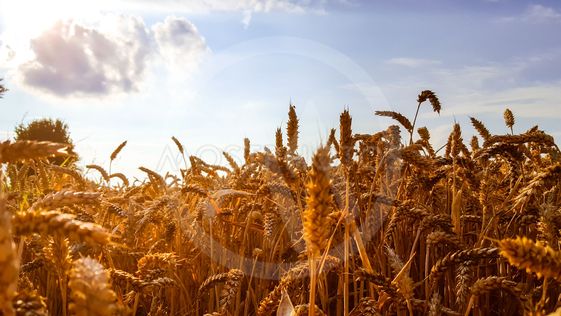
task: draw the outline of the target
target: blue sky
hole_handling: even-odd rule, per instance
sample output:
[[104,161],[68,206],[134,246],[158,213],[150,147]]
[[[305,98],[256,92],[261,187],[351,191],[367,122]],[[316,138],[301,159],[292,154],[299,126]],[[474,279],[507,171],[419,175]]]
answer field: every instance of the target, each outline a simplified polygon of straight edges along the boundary
[[462,123],[466,141],[474,131],[469,125],[469,115],[481,118],[495,133],[507,133],[502,121],[502,111],[508,106],[517,116],[516,130],[521,132],[537,124],[558,139],[561,133],[561,43],[561,3],[555,1],[475,0],[471,1],[433,0],[380,0],[374,1],[340,0],[213,0],[199,1],[171,0],[101,1],[93,3],[65,0],[42,1],[36,0],[0,1],[0,76],[10,90],[1,101],[0,134],[2,139],[12,137],[14,125],[42,117],[62,118],[67,122],[84,164],[93,162],[107,166],[109,153],[124,139],[129,143],[112,169],[138,175],[136,168],[141,165],[160,171],[176,170],[174,146],[169,137],[176,136],[183,142],[189,153],[201,156],[212,163],[223,163],[219,150],[227,150],[240,159],[244,136],[250,138],[256,149],[273,143],[275,128],[285,125],[289,101],[296,105],[301,124],[302,154],[307,155],[326,138],[329,128],[338,126],[338,115],[346,106],[352,113],[354,131],[371,134],[393,122],[373,116],[374,110],[394,110],[413,117],[416,97],[421,90],[432,89],[439,95],[444,107],[440,116],[424,107],[418,124],[429,126],[437,145],[443,143],[454,121]]

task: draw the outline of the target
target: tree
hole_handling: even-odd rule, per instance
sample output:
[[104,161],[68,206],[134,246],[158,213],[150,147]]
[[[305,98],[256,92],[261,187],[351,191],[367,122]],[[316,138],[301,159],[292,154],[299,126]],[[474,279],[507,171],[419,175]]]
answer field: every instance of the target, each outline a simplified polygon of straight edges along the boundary
[[[6,88],[0,83],[0,93],[0,98],[2,98],[3,94],[9,90]],[[4,79],[0,79],[0,82],[3,80]]]
[[74,146],[69,134],[69,130],[68,125],[59,119],[54,120],[52,119],[45,118],[35,120],[26,125],[22,124],[18,125],[15,129],[15,140],[24,140],[47,141],[59,143],[70,144],[68,152],[76,156],[70,160],[66,157],[54,157],[49,159],[50,162],[61,166],[66,160],[66,164],[75,162],[77,160],[77,156],[73,151]]

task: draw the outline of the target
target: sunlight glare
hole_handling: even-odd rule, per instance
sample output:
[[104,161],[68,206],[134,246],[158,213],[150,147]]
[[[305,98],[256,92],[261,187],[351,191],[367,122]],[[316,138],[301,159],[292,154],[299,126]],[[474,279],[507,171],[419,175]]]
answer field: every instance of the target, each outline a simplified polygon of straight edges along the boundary
[[66,0],[51,0],[47,1],[39,0],[18,0],[16,1],[0,0],[0,23],[3,30],[2,41],[15,49],[20,51],[29,47],[29,40],[36,37],[51,27],[56,21],[69,19],[76,20],[83,20],[95,16],[98,12],[93,6],[86,1]]

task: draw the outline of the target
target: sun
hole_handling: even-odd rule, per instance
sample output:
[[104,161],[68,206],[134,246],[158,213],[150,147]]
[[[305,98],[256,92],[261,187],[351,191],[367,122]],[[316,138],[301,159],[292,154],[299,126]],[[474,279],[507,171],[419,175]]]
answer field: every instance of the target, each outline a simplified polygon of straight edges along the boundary
[[96,1],[66,0],[0,0],[0,32],[1,36],[0,40],[12,46],[28,47],[30,39],[36,37],[49,28],[55,23],[60,20],[72,19],[75,20],[86,19],[95,15],[97,11],[93,8],[91,3]]

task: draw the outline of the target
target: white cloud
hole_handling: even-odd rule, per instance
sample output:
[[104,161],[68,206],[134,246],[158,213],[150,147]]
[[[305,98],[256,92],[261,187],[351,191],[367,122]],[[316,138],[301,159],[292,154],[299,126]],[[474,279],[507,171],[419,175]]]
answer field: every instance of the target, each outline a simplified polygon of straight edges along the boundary
[[537,4],[535,5],[531,5],[526,12],[524,17],[527,21],[534,22],[561,22],[561,13],[552,8],[546,7],[542,5]]
[[150,42],[148,32],[141,21],[133,18],[127,19],[120,20],[122,34],[106,33],[95,28],[82,25],[72,21],[59,21],[50,29],[31,41],[31,48],[36,58],[25,63],[19,67],[20,74],[25,85],[59,96],[80,95],[105,95],[117,92],[130,92],[137,89],[137,84],[144,73],[147,58],[151,53]]
[[[453,66],[445,63],[434,65],[425,69],[410,70],[392,66],[386,62],[381,68],[379,72],[385,79],[381,82],[385,83],[384,87],[392,92],[408,87],[435,89],[442,91],[454,91],[456,95],[470,95],[490,91],[500,91],[524,87],[556,87],[549,84],[561,82],[560,64],[561,60],[561,50],[551,50],[540,54],[521,57],[515,57],[499,62],[490,62],[479,64]],[[422,70],[422,75],[418,72]]]
[[561,82],[557,82],[549,84],[536,86],[532,85],[509,88],[496,91],[485,91],[468,95],[450,96],[449,100],[450,106],[443,112],[443,116],[462,115],[471,115],[474,113],[501,113],[507,106],[515,111],[517,116],[527,118],[561,118],[559,107],[561,103],[561,94],[558,92]]
[[110,6],[124,6],[128,8],[134,7],[139,10],[143,10],[152,12],[156,11],[168,13],[169,12],[194,14],[201,14],[213,12],[242,12],[242,17],[241,22],[244,28],[248,28],[254,13],[283,12],[293,14],[299,14],[308,13],[321,14],[325,13],[325,6],[328,1],[339,2],[343,0],[208,0],[202,1],[180,0],[162,0],[158,1],[146,0],[121,0],[116,3],[108,2]]
[[202,1],[180,0],[162,0],[158,1],[144,0],[122,0],[120,2],[140,8],[166,10],[173,10],[181,12],[194,13],[203,13],[215,11],[227,11],[242,12],[246,11],[253,12],[271,12],[276,11],[292,13],[301,13],[309,11],[322,11],[325,4],[326,0],[208,0]]
[[167,17],[164,22],[157,23],[152,29],[161,54],[168,63],[190,67],[198,64],[204,54],[208,49],[204,39],[199,33],[196,27],[190,22],[183,18],[171,17]]
[[247,29],[249,27],[252,17],[252,12],[248,10],[245,10],[243,14],[242,23],[245,29]]
[[517,16],[503,17],[499,19],[499,22],[514,22],[519,21],[527,23],[537,24],[544,23],[561,23],[561,12],[560,12],[553,8],[544,6],[539,4],[533,4],[527,7],[527,8],[521,15]]
[[440,64],[440,61],[427,59],[413,58],[408,58],[402,57],[400,58],[393,58],[386,61],[387,64],[396,65],[414,68],[421,67],[431,66]]
[[101,97],[138,91],[144,79],[150,62],[161,56],[166,61],[173,61],[175,65],[196,65],[201,55],[207,51],[206,44],[193,25],[185,19],[169,18],[162,23],[156,24],[152,30],[148,29],[141,18],[129,16],[106,16],[95,25],[87,25],[74,21],[60,21],[31,41],[32,59],[25,62],[18,67],[20,80],[27,87],[56,97]]

